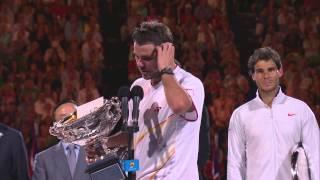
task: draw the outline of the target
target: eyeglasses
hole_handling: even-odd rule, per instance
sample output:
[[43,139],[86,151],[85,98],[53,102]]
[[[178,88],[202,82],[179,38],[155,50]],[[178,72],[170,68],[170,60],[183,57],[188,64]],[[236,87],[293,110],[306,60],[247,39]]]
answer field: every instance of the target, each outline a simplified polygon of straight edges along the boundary
[[75,121],[77,118],[77,113],[75,110],[74,112],[69,114],[62,118],[61,123],[69,123]]
[[133,54],[133,58],[136,60],[149,61],[155,60],[157,58],[157,54],[156,51],[157,53],[156,49],[154,49],[151,54],[152,55],[146,56],[139,56],[135,54]]

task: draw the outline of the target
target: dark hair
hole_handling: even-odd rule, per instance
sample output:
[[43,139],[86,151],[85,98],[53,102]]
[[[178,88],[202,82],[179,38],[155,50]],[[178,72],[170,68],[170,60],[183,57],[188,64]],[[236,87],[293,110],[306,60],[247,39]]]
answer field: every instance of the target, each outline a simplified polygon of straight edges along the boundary
[[132,34],[132,40],[140,45],[143,45],[148,43],[152,43],[156,45],[159,45],[163,43],[168,42],[173,43],[173,37],[172,33],[168,27],[164,24],[156,21],[146,21],[148,22],[143,22],[139,25],[141,26],[135,28],[133,33]]
[[254,68],[255,64],[259,61],[267,61],[272,60],[276,65],[279,70],[282,66],[280,55],[273,49],[269,47],[265,47],[257,49],[256,49],[252,55],[251,55],[249,59],[248,64],[249,75],[252,75],[254,72]]
[[70,99],[64,99],[58,103],[54,108],[52,113],[52,117],[55,122],[55,113],[58,108],[62,105],[69,103],[73,104],[77,106],[78,105],[74,100]]

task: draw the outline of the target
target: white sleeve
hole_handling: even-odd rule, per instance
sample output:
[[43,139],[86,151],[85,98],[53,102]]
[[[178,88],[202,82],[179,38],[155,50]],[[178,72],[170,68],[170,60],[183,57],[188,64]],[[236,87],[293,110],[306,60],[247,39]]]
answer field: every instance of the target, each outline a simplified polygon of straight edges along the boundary
[[239,115],[238,110],[234,111],[231,117],[229,126],[228,135],[228,155],[227,160],[228,158],[227,167],[227,179],[230,180],[238,180],[245,179],[246,168],[245,141],[245,136],[244,129],[241,123],[241,118],[240,120]]
[[303,121],[302,138],[303,145],[307,154],[309,162],[311,173],[311,179],[314,180],[320,180],[320,151],[320,138],[319,129],[316,118],[315,117],[313,113],[309,107],[308,106],[304,113],[303,117],[306,117]]
[[181,83],[180,81],[180,83],[182,87],[192,100],[193,105],[194,107],[193,111],[189,112],[186,112],[180,116],[189,121],[193,121],[197,120],[202,113],[205,93],[204,95],[204,89],[203,85],[201,81],[197,79],[192,79],[190,78],[189,80],[185,80]]

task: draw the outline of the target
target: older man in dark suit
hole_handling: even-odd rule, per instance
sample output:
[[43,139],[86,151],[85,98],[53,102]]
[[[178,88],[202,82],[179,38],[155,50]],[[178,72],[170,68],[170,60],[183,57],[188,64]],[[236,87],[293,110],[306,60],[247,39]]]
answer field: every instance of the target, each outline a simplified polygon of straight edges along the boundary
[[[39,153],[35,157],[35,162],[32,180],[90,180],[90,176],[85,172],[87,165],[85,158],[85,153],[83,148],[77,145],[72,144],[61,141],[59,143]],[[61,103],[55,108],[54,115],[54,119],[57,120],[62,119],[70,115],[76,111],[76,105],[71,101],[66,101]]]
[[11,128],[5,125],[0,123],[0,179],[3,180],[29,180],[27,155],[26,150],[22,134],[18,131]]

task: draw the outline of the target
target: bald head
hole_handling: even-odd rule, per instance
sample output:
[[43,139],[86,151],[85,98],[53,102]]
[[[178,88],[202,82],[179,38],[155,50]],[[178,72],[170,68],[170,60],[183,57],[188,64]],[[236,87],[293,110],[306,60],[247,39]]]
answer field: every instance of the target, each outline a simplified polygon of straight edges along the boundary
[[71,115],[72,114],[76,111],[76,105],[70,102],[62,104],[61,105],[57,107],[54,113],[54,119],[55,121],[60,120],[66,117]]

